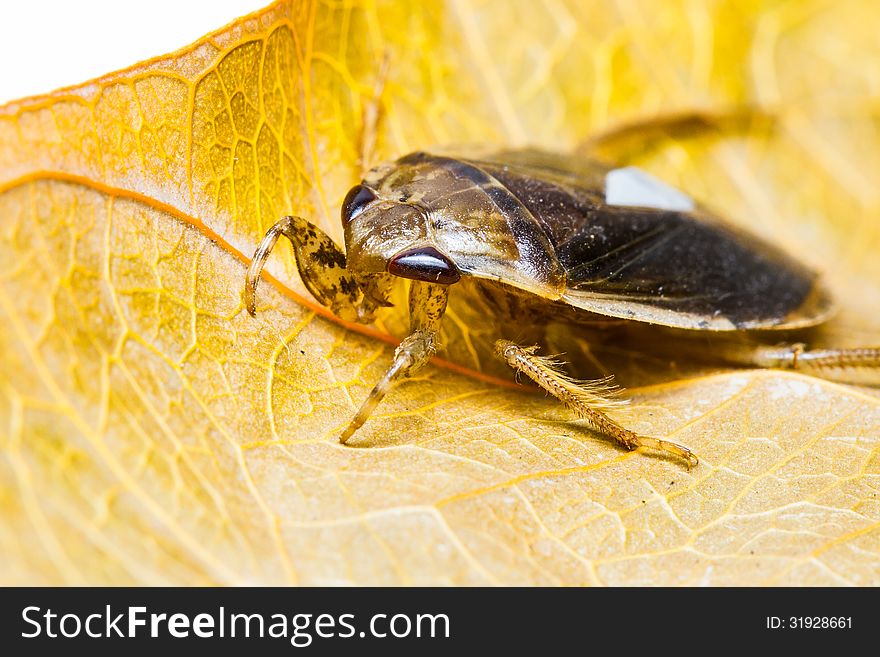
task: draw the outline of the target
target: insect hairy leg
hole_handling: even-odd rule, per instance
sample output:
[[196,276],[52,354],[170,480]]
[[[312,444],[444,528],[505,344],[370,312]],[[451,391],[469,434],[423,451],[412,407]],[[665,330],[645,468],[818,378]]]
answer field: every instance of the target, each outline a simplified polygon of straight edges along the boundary
[[397,380],[410,376],[426,365],[437,351],[439,328],[448,300],[448,286],[444,285],[413,281],[410,288],[410,306],[411,334],[401,342],[395,352],[394,360],[378,383],[374,387],[352,420],[340,436],[340,443],[345,444],[357,429],[361,427]]
[[522,347],[508,340],[498,340],[495,344],[495,353],[515,370],[524,374],[604,434],[613,437],[630,450],[645,447],[667,452],[685,460],[689,468],[699,463],[696,455],[688,448],[673,442],[637,434],[625,428],[606,414],[627,404],[627,400],[617,398],[621,391],[606,378],[595,381],[577,381],[559,371],[560,363],[554,359],[536,355],[537,347]]
[[847,382],[874,385],[880,385],[880,347],[840,348],[826,348],[808,349],[804,342],[786,345],[757,347],[751,352],[749,363],[763,368],[788,369],[823,378],[831,379],[840,382]]
[[628,405],[630,400],[621,397],[622,390],[614,384],[610,376],[595,380],[577,380],[561,372],[563,363],[556,358],[536,355],[537,346],[521,347],[511,342],[500,340],[496,344],[496,352],[512,367],[519,373],[523,373],[533,379],[530,371],[547,378],[547,384],[557,389],[559,394],[552,393],[562,401],[573,408],[583,404],[596,411],[604,413],[616,410]]

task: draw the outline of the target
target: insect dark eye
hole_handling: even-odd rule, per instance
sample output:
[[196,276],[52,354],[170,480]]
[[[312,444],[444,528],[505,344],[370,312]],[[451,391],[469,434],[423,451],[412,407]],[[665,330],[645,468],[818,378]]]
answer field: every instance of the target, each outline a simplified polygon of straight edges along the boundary
[[416,280],[447,285],[458,282],[461,277],[461,273],[449,257],[430,246],[423,246],[400,252],[390,259],[386,271],[396,276]]
[[343,223],[347,223],[358,215],[371,203],[377,199],[376,194],[369,188],[363,185],[357,185],[350,190],[344,199],[341,210]]

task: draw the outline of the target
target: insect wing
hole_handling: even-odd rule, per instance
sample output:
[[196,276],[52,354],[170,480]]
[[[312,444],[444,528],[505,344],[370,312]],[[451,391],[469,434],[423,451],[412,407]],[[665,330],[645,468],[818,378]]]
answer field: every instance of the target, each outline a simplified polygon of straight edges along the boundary
[[566,304],[599,314],[684,328],[718,330],[801,327],[816,324],[829,317],[833,306],[816,273],[776,247],[730,225],[700,208],[692,212],[649,207],[608,205],[605,200],[605,179],[611,168],[589,159],[528,150],[506,152],[471,161],[497,180],[529,210],[545,231],[567,276]]

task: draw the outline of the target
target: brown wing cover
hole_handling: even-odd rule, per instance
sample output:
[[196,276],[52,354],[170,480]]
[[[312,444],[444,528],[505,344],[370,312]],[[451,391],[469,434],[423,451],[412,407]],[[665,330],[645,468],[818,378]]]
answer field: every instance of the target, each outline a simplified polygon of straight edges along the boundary
[[831,312],[831,302],[814,273],[781,250],[700,210],[694,213],[605,205],[604,200],[604,176],[608,168],[594,161],[536,151],[514,151],[466,161],[494,178],[532,214],[545,232],[566,275],[568,290],[563,299],[571,305],[602,314],[685,328],[720,330],[759,328],[792,328],[817,324]]

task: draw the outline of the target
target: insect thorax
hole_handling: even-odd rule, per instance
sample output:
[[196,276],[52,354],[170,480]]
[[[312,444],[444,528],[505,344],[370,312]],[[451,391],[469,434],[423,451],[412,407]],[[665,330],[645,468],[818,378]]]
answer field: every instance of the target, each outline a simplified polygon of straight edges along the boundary
[[393,166],[385,165],[371,172],[363,182],[376,192],[377,201],[348,221],[344,216],[346,247],[351,267],[357,270],[383,271],[400,254],[428,246],[448,258],[463,275],[503,281],[526,291],[545,297],[559,298],[565,290],[565,276],[546,234],[531,214],[506,188],[474,166],[459,160],[417,153],[397,161]]

